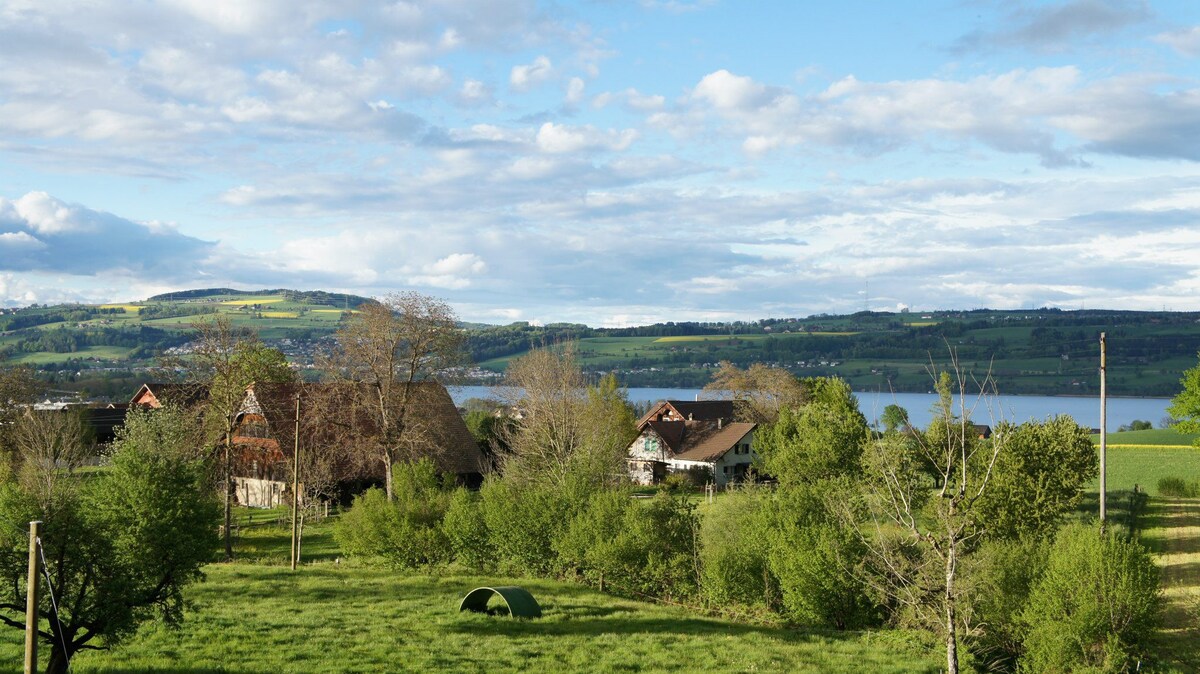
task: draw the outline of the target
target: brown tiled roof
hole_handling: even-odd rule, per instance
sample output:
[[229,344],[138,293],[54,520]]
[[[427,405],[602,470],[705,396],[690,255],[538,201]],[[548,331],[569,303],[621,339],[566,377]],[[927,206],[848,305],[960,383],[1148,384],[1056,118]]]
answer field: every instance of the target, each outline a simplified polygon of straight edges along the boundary
[[[303,435],[316,436],[331,442],[351,443],[354,436],[370,436],[375,425],[369,415],[352,412],[355,395],[365,391],[355,385],[302,383],[271,384],[263,383],[249,386],[247,402],[257,402],[257,409],[244,408],[243,418],[260,413],[284,456],[290,457],[294,444],[295,395],[300,392],[302,422],[311,415],[305,413],[306,405],[321,405],[321,417],[331,421],[320,428],[311,428]],[[406,424],[416,439],[408,452],[412,457],[430,457],[441,472],[460,474],[484,473],[485,458],[471,435],[445,387],[436,382],[417,382],[410,400]],[[371,471],[376,472],[372,461]]]
[[714,461],[736,445],[740,439],[756,427],[754,423],[709,421],[649,421],[644,424],[643,429],[650,428],[663,440],[670,452],[671,458],[694,461]]
[[709,462],[719,458],[731,449],[747,434],[756,428],[754,423],[736,422],[721,424],[707,422],[684,422],[688,426],[682,451],[676,452],[673,458],[683,460]]
[[682,446],[685,427],[686,422],[678,421],[650,421],[645,423],[649,428],[653,429],[664,442],[672,453],[679,451]]
[[731,420],[734,414],[734,405],[732,400],[700,400],[696,401],[676,400],[664,400],[657,404],[644,416],[638,422],[639,427],[655,418],[659,414],[669,411],[673,411],[683,420],[689,419],[696,421],[714,421],[718,419]]

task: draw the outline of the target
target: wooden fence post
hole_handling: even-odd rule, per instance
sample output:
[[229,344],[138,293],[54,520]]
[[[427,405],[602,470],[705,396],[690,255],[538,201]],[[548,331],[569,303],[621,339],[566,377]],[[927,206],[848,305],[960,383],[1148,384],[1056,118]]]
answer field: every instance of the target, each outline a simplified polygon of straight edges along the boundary
[[38,600],[40,580],[38,550],[39,541],[40,521],[30,521],[30,530],[27,587],[27,602],[24,674],[37,674],[37,646],[39,617],[38,616]]

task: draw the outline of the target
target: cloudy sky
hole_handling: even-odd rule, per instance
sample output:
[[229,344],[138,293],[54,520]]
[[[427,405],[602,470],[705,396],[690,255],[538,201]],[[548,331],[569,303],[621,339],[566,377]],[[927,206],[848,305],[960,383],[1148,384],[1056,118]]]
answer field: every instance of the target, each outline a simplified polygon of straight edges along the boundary
[[613,326],[668,320],[748,319],[863,310],[1054,307],[1200,310],[1200,3],[1147,0],[846,2],[695,0],[442,0],[385,2],[270,0],[0,0],[0,306],[67,300],[133,300],[175,289],[206,287],[327,289],[370,295],[412,289],[445,298],[469,321],[576,321]]

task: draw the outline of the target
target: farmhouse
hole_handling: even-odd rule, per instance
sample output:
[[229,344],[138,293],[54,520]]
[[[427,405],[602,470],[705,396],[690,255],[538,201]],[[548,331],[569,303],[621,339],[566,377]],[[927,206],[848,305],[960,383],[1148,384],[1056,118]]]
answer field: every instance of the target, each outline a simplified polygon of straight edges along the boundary
[[627,449],[627,464],[632,480],[639,484],[655,484],[673,472],[697,472],[721,487],[744,478],[754,461],[753,436],[756,424],[732,421],[733,401],[662,401],[639,421],[639,435]]
[[[353,413],[352,392],[344,385],[312,384],[264,384],[249,386],[238,417],[233,439],[236,450],[235,477],[239,502],[252,506],[269,507],[277,503],[285,492],[295,445],[296,413],[296,396],[300,395],[300,451],[321,451],[325,460],[326,479],[337,484],[376,482],[382,479],[383,472],[378,460],[355,451],[354,443],[373,436],[373,425],[365,415]],[[474,486],[481,483],[486,461],[445,388],[438,382],[418,382],[407,415],[404,453],[409,459],[430,458],[442,473],[454,476],[459,483]]]

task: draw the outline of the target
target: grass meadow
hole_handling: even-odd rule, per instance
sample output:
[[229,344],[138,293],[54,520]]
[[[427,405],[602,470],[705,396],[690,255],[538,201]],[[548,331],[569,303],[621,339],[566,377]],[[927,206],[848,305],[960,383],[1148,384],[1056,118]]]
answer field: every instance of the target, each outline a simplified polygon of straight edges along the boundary
[[[129,641],[111,650],[80,653],[72,664],[73,673],[131,673],[252,674],[406,671],[685,672],[936,672],[942,669],[942,645],[929,637],[908,631],[833,632],[740,622],[682,607],[635,601],[601,593],[582,585],[556,580],[477,575],[448,569],[434,575],[363,566],[341,557],[329,519],[306,527],[301,568],[294,573],[285,566],[290,543],[285,510],[239,510],[235,562],[210,564],[206,581],[187,590],[191,605],[181,628],[147,624]],[[1109,453],[1110,512],[1115,523],[1127,521],[1128,491],[1135,482],[1153,495],[1139,523],[1139,534],[1163,569],[1164,615],[1148,671],[1200,672],[1200,500],[1156,497],[1156,481],[1163,476],[1200,476],[1200,449],[1161,447],[1114,447]],[[474,586],[516,584],[528,588],[543,606],[543,618],[529,621],[457,612],[458,602]],[[0,669],[15,671],[20,661],[22,631],[9,628],[0,631]],[[1080,517],[1095,516],[1097,497],[1094,484],[1081,507]],[[720,495],[715,503],[701,505],[701,514],[721,505]]]
[[[540,579],[446,573],[431,575],[360,566],[340,559],[327,522],[308,527],[302,568],[293,573],[286,565],[289,531],[272,523],[279,514],[267,512],[256,519],[267,526],[243,527],[237,544],[238,561],[209,565],[206,581],[189,589],[190,608],[180,629],[148,624],[131,640],[110,651],[83,651],[72,662],[72,672],[117,674],[177,672],[195,674],[253,674],[411,671],[494,672],[717,672],[740,671],[801,672],[937,672],[942,659],[935,646],[923,636],[905,631],[844,632],[801,630],[741,623],[678,607],[634,601],[603,594],[579,584]],[[461,598],[474,587],[516,583],[531,591],[543,608],[543,617],[534,621],[458,612]],[[21,631],[10,629],[0,632],[0,661],[16,666],[21,657]]]

